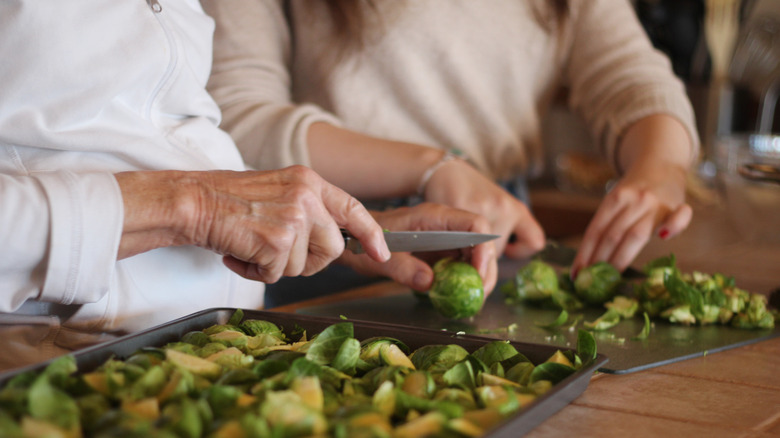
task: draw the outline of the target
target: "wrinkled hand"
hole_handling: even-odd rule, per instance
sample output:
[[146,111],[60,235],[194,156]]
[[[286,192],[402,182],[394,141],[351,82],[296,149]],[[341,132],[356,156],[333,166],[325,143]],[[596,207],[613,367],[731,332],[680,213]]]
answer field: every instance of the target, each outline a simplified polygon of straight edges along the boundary
[[510,258],[527,258],[541,250],[545,242],[544,232],[525,204],[486,177],[466,162],[459,160],[453,160],[440,167],[433,175],[426,186],[425,200],[444,204],[476,213],[488,219],[492,233],[501,236],[495,243],[498,254],[503,254]]
[[628,267],[652,236],[656,234],[663,239],[671,238],[683,231],[691,221],[692,209],[685,201],[685,192],[686,170],[680,167],[665,165],[649,164],[638,166],[627,173],[604,198],[587,228],[571,271],[573,276],[582,268],[599,261],[608,261],[621,271]]
[[386,261],[390,255],[382,235],[382,229],[358,201],[324,180],[312,170],[301,166],[293,166],[282,170],[259,172],[210,171],[202,172],[127,172],[116,175],[125,201],[125,229],[120,245],[120,258],[156,247],[191,244],[210,249],[224,256],[226,266],[245,278],[273,283],[283,276],[313,275],[342,254],[345,245],[339,228],[346,228],[363,244],[368,256],[377,261]]
[[[463,256],[478,270],[482,278],[486,294],[493,290],[497,281],[497,257],[494,242],[488,242],[458,251],[414,253],[394,253],[388,262],[380,263],[363,256],[346,251],[339,261],[364,274],[387,276],[398,282],[421,292],[429,290],[433,280],[433,272],[430,264],[441,258],[452,255]],[[425,203],[412,207],[406,207],[380,212],[373,212],[376,219],[384,228],[395,231],[449,230],[454,231],[470,231],[490,234],[490,227],[485,218],[469,212],[448,207],[438,204]]]

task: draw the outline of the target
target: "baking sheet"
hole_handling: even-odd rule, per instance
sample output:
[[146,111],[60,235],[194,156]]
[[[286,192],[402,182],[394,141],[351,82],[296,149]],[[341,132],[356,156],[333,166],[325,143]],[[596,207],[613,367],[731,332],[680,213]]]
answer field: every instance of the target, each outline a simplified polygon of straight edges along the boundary
[[[130,335],[74,353],[80,372],[87,372],[97,367],[111,357],[124,359],[143,347],[157,347],[178,340],[189,331],[200,330],[211,325],[226,323],[235,310],[230,307],[205,310],[142,332]],[[608,360],[603,354],[599,354],[593,364],[583,368],[557,384],[548,392],[488,433],[485,437],[498,438],[508,438],[521,436],[577,398],[587,388],[592,374]],[[457,334],[439,330],[432,330],[371,321],[362,321],[350,318],[354,328],[354,337],[360,340],[375,336],[391,336],[403,341],[413,350],[425,345],[451,343],[460,345],[472,352],[486,343],[495,340],[489,337]],[[263,319],[277,324],[288,334],[300,326],[310,333],[318,333],[330,325],[343,321],[343,319],[262,311],[244,310],[244,319]],[[537,345],[512,341],[513,346],[536,364],[543,362],[560,348],[548,345]],[[0,385],[18,373],[42,369],[48,363],[43,363],[0,375]]]
[[[496,290],[488,298],[480,314],[472,318],[460,320],[450,320],[440,316],[429,303],[420,300],[411,293],[392,296],[362,299],[299,309],[300,314],[336,317],[343,315],[349,318],[362,319],[473,334],[477,334],[515,341],[571,348],[576,344],[577,330],[568,326],[551,329],[540,328],[537,323],[545,324],[554,321],[559,314],[560,310],[539,308],[529,304],[507,305],[500,291]],[[641,341],[632,339],[643,329],[644,321],[641,317],[623,321],[606,332],[595,332],[598,351],[608,357],[610,361],[598,369],[603,372],[617,374],[634,372],[753,343],[780,335],[780,327],[770,330],[746,330],[717,325],[688,327],[655,320],[649,338]],[[605,312],[604,308],[589,308],[568,314],[570,323],[579,317],[578,327],[582,327],[582,321],[593,321]],[[508,278],[515,272],[517,265],[500,265],[499,278]],[[510,332],[503,330],[511,324],[517,324],[517,329]]]

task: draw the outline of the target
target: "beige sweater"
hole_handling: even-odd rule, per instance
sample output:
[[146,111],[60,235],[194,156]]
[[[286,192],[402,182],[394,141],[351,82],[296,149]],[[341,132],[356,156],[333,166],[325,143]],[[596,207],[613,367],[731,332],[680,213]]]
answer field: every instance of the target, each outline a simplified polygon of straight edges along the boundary
[[541,27],[533,12],[534,3],[545,0],[408,0],[392,14],[381,37],[360,54],[349,58],[332,71],[329,66],[328,16],[321,1],[291,0],[288,21],[282,0],[202,0],[205,8],[217,21],[213,75],[208,87],[224,112],[222,126],[232,134],[250,166],[263,169],[310,163],[305,140],[308,127],[313,121],[327,121],[370,135],[442,148],[456,148],[468,154],[476,166],[497,179],[536,172],[544,162],[540,122],[555,95],[567,87],[570,106],[584,117],[597,143],[614,163],[614,150],[622,132],[635,121],[650,114],[663,113],[676,117],[687,127],[696,149],[698,145],[693,112],[681,82],[674,76],[667,59],[652,48],[627,0],[571,0],[569,16],[564,27],[551,32]]

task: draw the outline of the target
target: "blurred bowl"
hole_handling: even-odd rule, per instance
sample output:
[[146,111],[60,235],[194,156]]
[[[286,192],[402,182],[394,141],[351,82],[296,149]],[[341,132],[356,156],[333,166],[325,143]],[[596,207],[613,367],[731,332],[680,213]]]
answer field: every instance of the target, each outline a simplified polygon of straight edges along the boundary
[[746,167],[768,168],[780,166],[780,136],[770,135],[745,134],[719,137],[716,141],[715,146],[718,185],[724,196],[728,215],[738,232],[750,241],[780,243],[780,184],[776,182],[757,180],[744,172]]

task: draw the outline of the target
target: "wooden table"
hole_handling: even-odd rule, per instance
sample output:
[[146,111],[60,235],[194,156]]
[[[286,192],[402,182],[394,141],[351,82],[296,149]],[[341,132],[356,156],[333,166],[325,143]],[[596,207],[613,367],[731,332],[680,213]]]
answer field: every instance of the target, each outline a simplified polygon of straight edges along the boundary
[[[615,437],[725,437],[766,438],[780,436],[780,336],[769,340],[704,356],[629,374],[598,374],[593,377],[587,389],[579,398],[545,421],[527,436],[532,438],[584,436]],[[659,256],[674,253],[682,271],[721,272],[735,277],[739,286],[750,291],[768,294],[780,287],[780,245],[744,241],[732,228],[720,207],[716,205],[696,205],[693,221],[688,230],[676,238],[666,242],[656,239],[650,242],[637,259],[636,266]],[[386,282],[272,309],[276,311],[293,312],[298,309],[343,300],[408,293],[408,289],[391,282]],[[576,244],[577,236],[567,239],[567,243]]]

